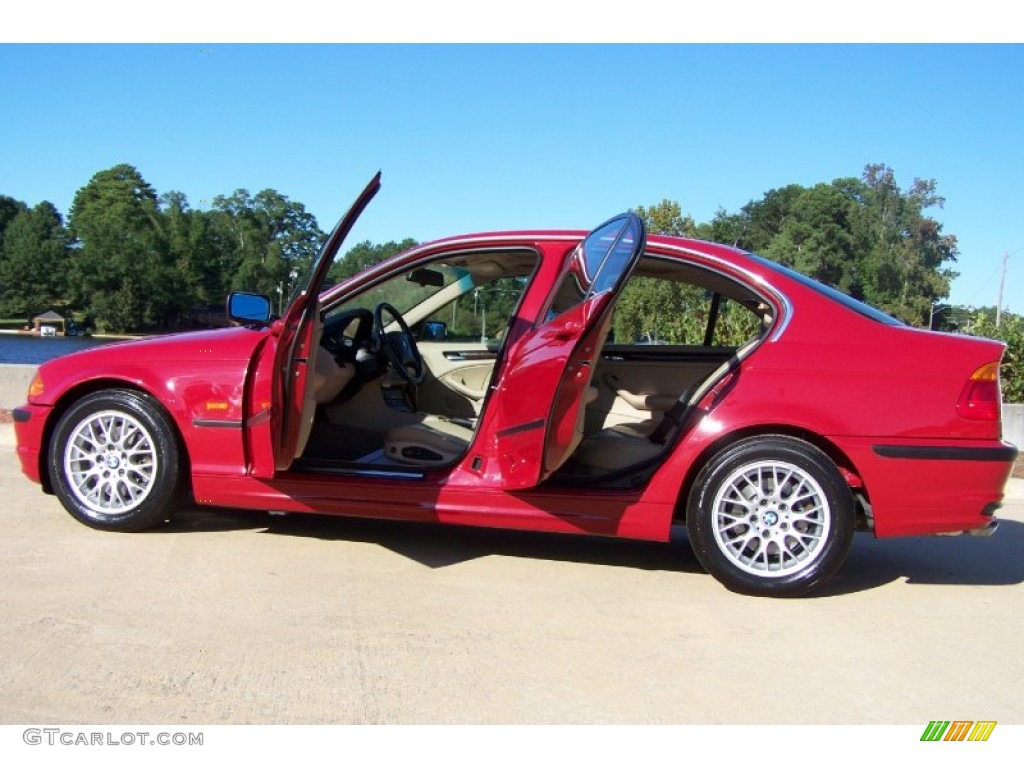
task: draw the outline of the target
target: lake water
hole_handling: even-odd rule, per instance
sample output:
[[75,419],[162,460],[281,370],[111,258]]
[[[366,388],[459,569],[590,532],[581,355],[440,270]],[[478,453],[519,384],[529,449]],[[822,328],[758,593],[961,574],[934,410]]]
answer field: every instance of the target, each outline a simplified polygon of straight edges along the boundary
[[88,337],[43,337],[2,333],[0,337],[0,364],[38,364],[53,358],[91,347],[112,342],[119,339]]

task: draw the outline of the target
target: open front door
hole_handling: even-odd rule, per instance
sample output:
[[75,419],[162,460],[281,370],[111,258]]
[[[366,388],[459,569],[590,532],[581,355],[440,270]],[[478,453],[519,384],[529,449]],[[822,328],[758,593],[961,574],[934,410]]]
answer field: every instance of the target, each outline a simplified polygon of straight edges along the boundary
[[575,450],[583,436],[584,411],[590,398],[593,371],[610,328],[614,302],[643,252],[646,237],[643,222],[633,213],[625,213],[610,220],[591,232],[566,258],[560,278],[555,282],[544,318],[509,351],[510,358],[502,374],[497,397],[491,398],[497,414],[486,422],[495,451],[503,487],[512,490],[535,486],[551,475]]
[[271,430],[275,469],[281,471],[288,469],[295,458],[302,454],[312,426],[315,409],[312,374],[321,330],[319,296],[329,269],[344,240],[360,215],[381,187],[379,171],[328,237],[305,278],[299,283],[289,305],[277,323],[280,330],[274,355],[273,405],[271,411]]

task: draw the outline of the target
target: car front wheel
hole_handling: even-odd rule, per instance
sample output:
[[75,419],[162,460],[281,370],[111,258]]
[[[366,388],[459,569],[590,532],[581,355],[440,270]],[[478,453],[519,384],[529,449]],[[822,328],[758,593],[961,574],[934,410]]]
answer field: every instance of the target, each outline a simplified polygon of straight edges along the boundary
[[842,564],[851,546],[855,517],[855,503],[851,492],[832,460],[812,444],[789,436],[774,435],[749,438],[731,445],[712,458],[697,477],[690,499],[687,518],[689,537],[696,556],[705,569],[732,591],[761,596],[792,596],[802,594],[826,581]]
[[54,491],[65,508],[79,521],[94,528],[119,531],[138,531],[158,525],[172,514],[182,499],[185,485],[174,428],[166,414],[145,395],[130,390],[106,390],[88,395],[74,404],[61,416],[50,443],[48,462]]

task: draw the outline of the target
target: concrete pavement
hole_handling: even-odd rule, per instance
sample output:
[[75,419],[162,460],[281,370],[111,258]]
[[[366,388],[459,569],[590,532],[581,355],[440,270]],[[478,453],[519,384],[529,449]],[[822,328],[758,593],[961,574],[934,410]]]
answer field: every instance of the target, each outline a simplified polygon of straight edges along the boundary
[[9,426],[0,428],[0,617],[0,723],[193,724],[250,723],[872,723],[926,724],[937,717],[1024,722],[1020,638],[1024,631],[1024,496],[1014,482],[999,532],[992,538],[921,538],[878,541],[860,534],[843,569],[821,596],[793,601],[734,596],[700,570],[681,531],[670,545],[327,518],[186,510],[158,532],[108,535],[80,525],[18,473]]
[[25,403],[29,385],[34,377],[38,366],[33,364],[18,364],[2,363],[0,367],[0,407],[10,409]]

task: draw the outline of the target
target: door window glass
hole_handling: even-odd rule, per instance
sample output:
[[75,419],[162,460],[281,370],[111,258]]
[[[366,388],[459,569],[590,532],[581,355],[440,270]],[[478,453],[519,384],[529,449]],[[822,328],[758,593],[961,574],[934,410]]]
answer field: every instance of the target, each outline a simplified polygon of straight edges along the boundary
[[638,247],[638,241],[643,238],[643,224],[632,214],[615,218],[597,228],[578,246],[568,258],[566,268],[555,291],[546,319],[549,320],[580,304],[589,297],[615,289],[623,275],[629,267]]
[[617,304],[613,328],[615,345],[665,345],[727,347],[737,347],[760,335],[771,321],[770,308],[753,294],[737,284],[726,285],[720,277],[710,277],[698,270],[680,270],[675,274],[665,271],[664,260],[658,267],[658,276],[644,275],[643,265],[624,288]]

